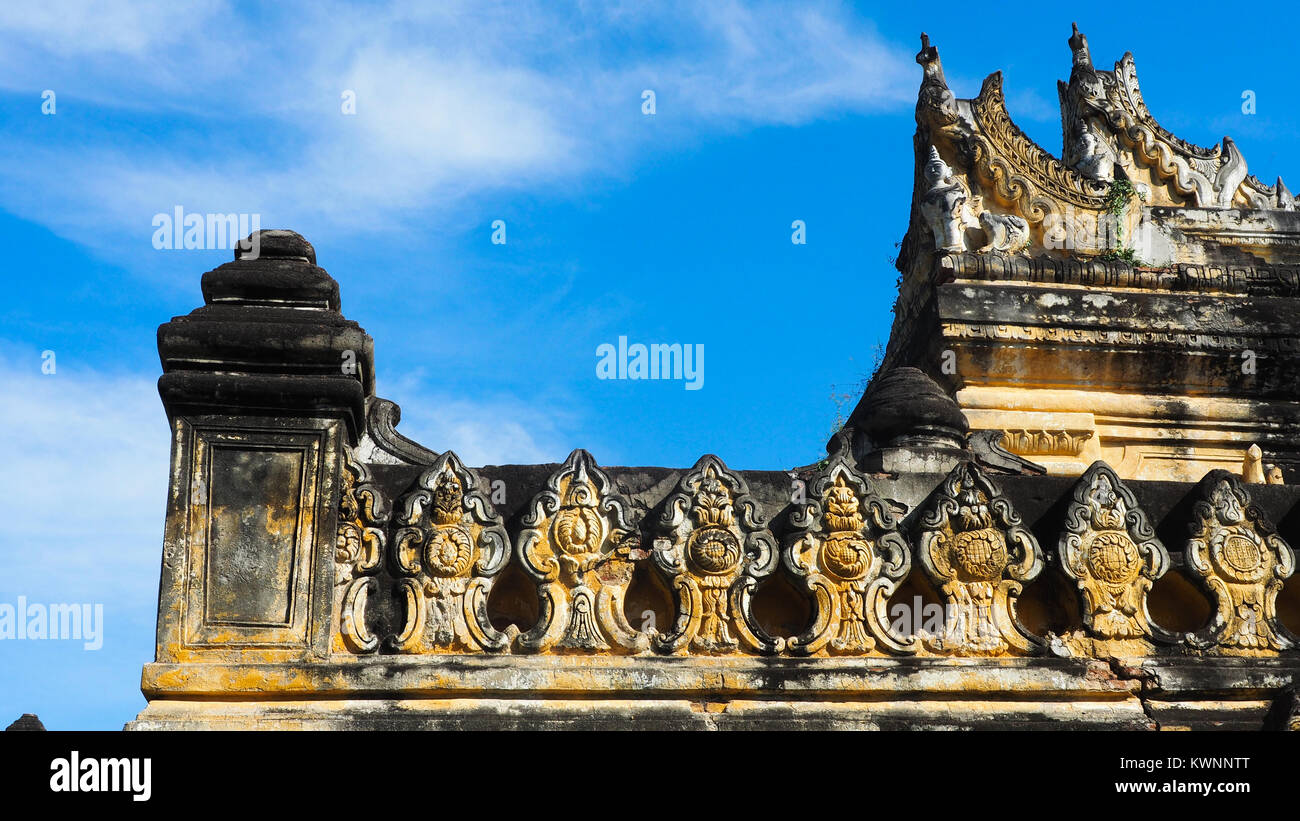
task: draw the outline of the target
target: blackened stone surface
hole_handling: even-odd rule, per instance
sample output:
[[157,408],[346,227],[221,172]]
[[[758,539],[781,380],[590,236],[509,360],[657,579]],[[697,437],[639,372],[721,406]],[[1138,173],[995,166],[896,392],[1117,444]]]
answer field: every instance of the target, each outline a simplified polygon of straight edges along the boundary
[[258,255],[237,248],[235,260],[206,273],[203,278],[204,306],[161,326],[157,336],[163,373],[158,387],[169,416],[191,413],[246,415],[262,413],[344,417],[354,441],[365,424],[365,401],[374,392],[373,341],[358,324],[341,315],[338,283],[315,264],[315,251],[304,238],[290,231],[260,231],[244,242],[257,245]]
[[22,716],[7,727],[5,731],[45,731],[46,729],[38,717],[34,714],[23,714]]
[[883,445],[908,434],[931,429],[951,434],[959,444],[970,428],[957,403],[932,379],[916,367],[897,367],[884,373],[873,380],[850,416],[849,425],[867,434],[873,442]]

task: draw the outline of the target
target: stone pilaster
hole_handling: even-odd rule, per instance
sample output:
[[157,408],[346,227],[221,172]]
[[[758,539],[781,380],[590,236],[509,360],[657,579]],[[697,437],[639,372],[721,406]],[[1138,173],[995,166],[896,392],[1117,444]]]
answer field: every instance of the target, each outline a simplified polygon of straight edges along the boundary
[[264,230],[250,239],[233,261],[206,273],[201,281],[205,305],[159,327],[158,340],[163,373],[158,388],[172,429],[172,454],[160,591],[156,662],[185,664],[270,662],[324,658],[328,652],[340,470],[344,445],[355,442],[364,424],[366,399],[373,394],[373,342],[363,329],[340,314],[338,284],[316,264],[314,248],[296,232]]

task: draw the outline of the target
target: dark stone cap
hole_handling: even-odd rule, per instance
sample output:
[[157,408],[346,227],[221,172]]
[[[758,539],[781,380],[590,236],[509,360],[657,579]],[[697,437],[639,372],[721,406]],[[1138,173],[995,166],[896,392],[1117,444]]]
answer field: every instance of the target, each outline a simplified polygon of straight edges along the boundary
[[316,264],[314,247],[298,233],[284,230],[262,230],[237,243],[235,259],[202,275],[204,306],[159,327],[158,346],[163,372],[158,388],[170,417],[178,413],[342,415],[346,420],[354,437],[363,427],[365,399],[374,393],[373,342],[360,326],[341,314],[338,282]]
[[338,311],[340,307],[339,285],[324,269],[317,267],[314,247],[304,238],[295,232],[286,230],[259,230],[236,244],[235,260],[206,273],[202,280],[202,290],[206,304],[266,305],[298,308],[307,307]]
[[302,235],[289,230],[270,229],[255,231],[235,246],[235,260],[251,258],[299,259],[313,265],[317,264],[314,248]]
[[7,727],[5,731],[45,731],[46,729],[43,724],[35,714],[24,714]]
[[964,440],[970,425],[956,402],[929,376],[915,367],[897,367],[875,377],[869,385],[849,418],[848,425],[864,433],[875,443],[882,446],[900,438],[918,434],[932,434],[949,435],[959,441]]

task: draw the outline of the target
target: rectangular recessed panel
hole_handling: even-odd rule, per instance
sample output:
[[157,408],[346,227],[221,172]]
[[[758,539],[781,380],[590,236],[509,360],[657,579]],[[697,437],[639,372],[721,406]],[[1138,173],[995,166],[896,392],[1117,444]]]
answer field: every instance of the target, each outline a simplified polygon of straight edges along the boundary
[[289,626],[292,621],[294,574],[302,492],[302,451],[249,449],[216,446],[211,454],[205,622],[257,626]]

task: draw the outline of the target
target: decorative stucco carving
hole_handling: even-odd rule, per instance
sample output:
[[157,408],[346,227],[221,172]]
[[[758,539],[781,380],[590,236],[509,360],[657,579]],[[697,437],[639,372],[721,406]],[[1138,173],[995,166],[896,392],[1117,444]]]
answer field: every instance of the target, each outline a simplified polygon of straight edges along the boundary
[[372,396],[366,401],[365,426],[361,439],[356,449],[358,457],[372,464],[430,466],[440,455],[407,438],[395,430],[401,416],[400,406],[390,400]]
[[498,514],[478,488],[482,482],[449,450],[419,477],[415,489],[403,497],[391,554],[405,604],[405,623],[395,642],[401,652],[466,652],[501,651],[508,646],[511,637],[492,628],[485,605],[495,576],[504,568],[509,557],[508,538]]
[[1295,558],[1292,549],[1277,533],[1275,527],[1253,502],[1240,478],[1220,469],[1208,473],[1199,485],[1186,552],[1187,563],[1199,577],[1215,603],[1215,612],[1208,627],[1188,639],[1195,648],[1237,655],[1269,655],[1276,651],[1295,648],[1298,640],[1278,621],[1277,598],[1284,582],[1295,570]]
[[536,496],[523,519],[517,550],[522,569],[538,584],[540,619],[533,629],[518,636],[514,645],[524,652],[641,652],[649,649],[649,635],[635,630],[624,614],[624,596],[634,570],[634,562],[649,555],[640,549],[640,535],[635,523],[629,520],[629,506],[586,450],[573,450],[563,466],[548,478],[546,489]]
[[1018,622],[1014,605],[1025,584],[1037,577],[1043,567],[1043,554],[1033,535],[1023,526],[1020,517],[978,466],[967,462],[953,469],[931,498],[918,522],[917,556],[931,581],[941,590],[948,612],[943,635],[928,639],[925,646],[936,653],[987,656],[1035,654],[1040,650],[1042,642]]
[[979,214],[978,221],[985,234],[985,244],[977,251],[984,253],[995,251],[1006,253],[1016,253],[1028,246],[1030,239],[1028,223],[1021,217],[1011,214],[998,214],[988,211],[984,211]]
[[975,126],[968,137],[974,161],[973,168],[989,194],[1012,206],[1031,224],[1040,223],[1050,213],[1063,213],[1066,205],[1098,215],[1106,210],[1105,198],[1110,185],[1102,181],[1090,179],[1058,160],[1035,143],[1016,126],[1006,108],[1001,72],[995,72],[984,81],[980,94],[970,102]]
[[1077,586],[1082,598],[1084,626],[1092,637],[1107,640],[1145,639],[1172,642],[1179,638],[1152,623],[1148,609],[1148,596],[1152,586],[1170,566],[1167,552],[1134,496],[1109,466],[1099,461],[1092,464],[1075,485],[1059,544],[1062,568]]
[[1002,431],[1001,444],[1012,453],[1024,456],[1052,456],[1075,457],[1079,456],[1088,440],[1092,438],[1094,431],[1090,429],[1063,429],[1043,430],[1021,429],[1006,429]]
[[933,236],[935,249],[942,250],[960,251],[964,249],[963,233],[968,219],[966,209],[970,194],[966,185],[954,175],[935,147],[931,146],[928,158],[922,172],[926,187],[920,199],[919,210]]
[[797,529],[788,539],[783,556],[787,569],[814,593],[815,619],[807,631],[787,641],[789,652],[807,656],[824,651],[834,655],[858,655],[878,651],[899,654],[916,652],[916,639],[893,634],[887,614],[887,601],[910,570],[910,549],[898,531],[898,524],[887,503],[874,493],[865,480],[849,466],[843,452],[819,472],[808,486],[809,502],[796,506],[790,522]]
[[677,491],[668,497],[659,523],[662,536],[654,540],[653,563],[666,577],[675,599],[677,619],[671,630],[657,634],[652,641],[656,650],[663,653],[728,654],[744,650],[771,654],[782,650],[784,640],[768,636],[754,620],[750,602],[760,580],[767,578],[777,566],[778,552],[743,478],[727,469],[718,457],[706,454],[681,479]]
[[1079,132],[1067,157],[1067,163],[1084,176],[1093,180],[1110,182],[1115,179],[1116,154],[1106,137],[1100,136],[1091,128],[1083,128]]
[[355,458],[350,449],[344,448],[335,557],[335,611],[338,615],[338,632],[333,635],[332,648],[335,652],[369,653],[379,649],[379,637],[371,633],[366,622],[367,602],[379,587],[375,577],[382,564],[386,547],[386,526],[391,512],[381,491],[373,484],[369,468]]
[[[1096,179],[1111,179],[1090,173],[1118,163],[1133,171],[1138,164],[1151,168],[1158,181],[1167,184],[1177,199],[1160,200],[1160,204],[1229,208],[1239,205],[1266,209],[1294,207],[1280,180],[1277,186],[1265,187],[1256,180],[1247,185],[1247,163],[1231,138],[1225,137],[1219,146],[1205,148],[1180,139],[1162,127],[1151,114],[1142,97],[1132,54],[1127,52],[1111,72],[1097,72],[1092,65],[1086,38],[1075,26],[1069,42],[1076,59],[1070,81],[1059,85],[1063,114],[1063,129],[1067,147],[1075,146],[1071,159],[1082,172]],[[1092,136],[1091,150],[1081,147],[1088,134]],[[1104,155],[1117,154],[1111,144],[1125,148],[1111,160]]]
[[937,48],[931,45],[930,39],[926,33],[921,33],[921,48],[915,58],[923,70],[923,79],[917,102],[917,123],[933,121],[943,127],[958,122],[958,111],[955,97],[946,82],[942,65]]

